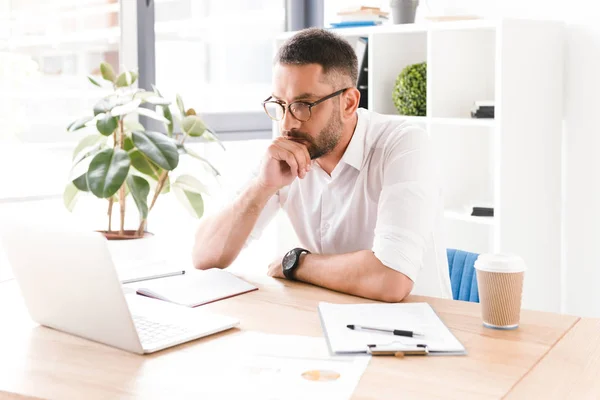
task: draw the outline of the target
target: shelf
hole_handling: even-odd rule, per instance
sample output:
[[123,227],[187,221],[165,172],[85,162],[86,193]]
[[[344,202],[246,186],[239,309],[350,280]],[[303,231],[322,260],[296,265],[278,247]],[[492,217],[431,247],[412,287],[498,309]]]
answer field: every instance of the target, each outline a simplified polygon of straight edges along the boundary
[[414,123],[418,123],[423,124],[427,123],[427,117],[423,116],[408,116],[393,114],[392,115],[388,114],[387,113],[388,116],[398,120],[403,120]]
[[474,127],[494,127],[497,122],[493,119],[487,119],[453,118],[436,118],[421,116],[408,116],[393,114],[387,114],[388,116],[398,120],[405,120],[413,123],[417,123],[424,124],[428,122],[432,124],[439,125],[444,125]]
[[496,223],[493,217],[484,217],[472,216],[467,213],[453,210],[445,210],[444,213],[444,217],[448,219],[476,224],[492,226]]
[[465,118],[434,118],[429,119],[432,124],[443,125],[471,126],[494,127],[496,122],[495,119],[487,119]]

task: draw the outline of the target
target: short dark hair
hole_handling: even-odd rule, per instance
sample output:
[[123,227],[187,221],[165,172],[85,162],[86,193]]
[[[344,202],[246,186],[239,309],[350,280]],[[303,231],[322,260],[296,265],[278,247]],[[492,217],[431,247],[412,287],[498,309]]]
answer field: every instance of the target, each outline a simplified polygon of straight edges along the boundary
[[358,72],[358,63],[356,54],[350,43],[340,36],[324,29],[314,28],[310,28],[298,32],[284,43],[278,51],[274,61],[275,63],[295,65],[318,64],[322,66],[324,73],[334,72],[338,74],[348,76],[351,80],[351,85],[356,85]]

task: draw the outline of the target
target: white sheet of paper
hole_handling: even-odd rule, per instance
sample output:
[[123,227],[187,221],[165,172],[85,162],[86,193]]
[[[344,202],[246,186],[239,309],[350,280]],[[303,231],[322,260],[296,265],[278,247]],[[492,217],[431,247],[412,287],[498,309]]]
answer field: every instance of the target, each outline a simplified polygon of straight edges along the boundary
[[210,351],[225,354],[236,354],[235,361],[231,360],[222,364],[211,363],[208,365],[199,360],[198,366],[194,366],[194,370],[203,378],[203,390],[220,398],[236,395],[254,399],[310,400],[323,399],[336,400],[350,398],[356,387],[370,360],[369,355],[355,355],[331,356],[329,352],[324,338],[289,335],[279,335],[250,331],[244,331],[223,337],[210,343]]
[[[318,306],[322,324],[332,352],[337,353],[356,353],[365,352],[368,344],[387,345],[394,343],[399,346],[406,345],[426,344],[431,352],[437,352],[453,354],[465,354],[465,348],[449,330],[433,310],[429,304],[425,303],[372,304],[336,304],[321,302]],[[397,336],[387,333],[376,333],[352,330],[346,327],[351,324],[372,327],[416,331],[424,334],[426,336],[413,338]]]
[[136,288],[138,293],[189,307],[193,307],[256,290],[256,286],[253,285],[224,270],[214,268],[202,271],[196,270],[188,270],[184,275],[180,275],[131,283],[125,286]]

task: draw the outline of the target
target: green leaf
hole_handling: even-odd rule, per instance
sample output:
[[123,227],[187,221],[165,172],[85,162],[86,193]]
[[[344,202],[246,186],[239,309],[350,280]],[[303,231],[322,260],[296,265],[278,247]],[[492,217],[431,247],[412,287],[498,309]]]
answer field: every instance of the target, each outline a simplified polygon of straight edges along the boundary
[[117,77],[115,84],[118,87],[125,87],[129,86],[133,84],[137,78],[137,74],[135,72],[131,71],[126,71],[122,73]]
[[172,103],[168,100],[153,92],[143,91],[138,93],[133,97],[141,99],[142,101],[156,105],[168,105]]
[[113,68],[110,64],[106,62],[102,62],[100,65],[100,69],[102,77],[106,80],[111,82],[115,82],[116,76]]
[[141,218],[143,219],[147,218],[148,214],[148,207],[147,200],[150,189],[150,185],[145,179],[138,176],[129,175],[126,180],[128,188],[132,195],[139,212]]
[[135,147],[134,144],[132,140],[129,136],[127,136],[124,138],[123,149],[124,150],[128,152],[134,148]]
[[126,118],[124,122],[124,129],[130,132],[137,131],[145,131],[145,127],[140,123],[138,121],[127,118]]
[[178,200],[179,200],[187,211],[193,216],[197,218],[201,218],[204,212],[204,205],[203,200],[201,194],[190,192],[182,189],[178,187],[173,186],[173,192]]
[[68,132],[72,132],[80,129],[84,127],[85,127],[86,122],[87,123],[93,119],[93,117],[86,116],[79,119],[75,121],[68,125],[67,130]]
[[190,175],[180,175],[172,185],[174,187],[178,187],[186,191],[199,194],[203,193],[208,194],[209,192],[208,188],[201,182],[196,178]]
[[204,136],[207,140],[213,142],[217,142],[223,150],[227,150],[226,149],[223,144],[218,138],[215,133],[211,130],[207,128],[206,134]]
[[87,77],[90,82],[95,85],[99,87],[102,87],[102,85],[91,76],[89,76]]
[[113,117],[109,114],[104,114],[106,115],[97,121],[96,126],[98,130],[102,135],[106,136],[110,136],[115,130],[117,128],[118,122],[117,118]]
[[172,137],[174,124],[173,123],[173,116],[170,109],[168,105],[164,105],[166,106],[162,106],[163,116],[170,122],[167,124],[165,124],[169,137]]
[[107,98],[103,98],[95,104],[93,109],[94,113],[94,117],[95,116],[102,113],[108,113],[115,105],[111,100]]
[[89,189],[87,180],[87,176],[86,174],[82,174],[82,175],[72,181],[72,183],[76,188],[77,189],[84,192],[89,192]]
[[141,107],[138,107],[136,111],[138,114],[143,115],[161,122],[169,124],[171,122],[153,110]]
[[149,132],[133,132],[132,137],[134,143],[138,150],[144,154],[157,165],[166,170],[172,170],[177,167],[179,160],[179,155],[175,141],[161,133],[148,131]]
[[106,144],[106,137],[102,135],[93,134],[84,137],[80,141],[74,150],[72,160],[76,158],[78,154],[85,150],[86,151],[90,150],[99,144]]
[[127,114],[132,112],[136,110],[143,100],[139,99],[133,99],[133,100],[129,102],[122,105],[115,106],[115,107],[111,109],[110,113],[114,116],[119,116]]
[[182,117],[186,115],[183,101],[180,95],[178,94],[176,94],[176,102]]
[[218,170],[206,159],[184,145],[178,145],[178,147],[183,153],[188,155],[201,161],[210,167],[211,171],[217,176],[221,176]]
[[66,185],[63,195],[63,202],[68,211],[72,212],[75,205],[78,199],[79,195],[79,191],[73,183],[70,183]]
[[102,198],[108,198],[116,193],[124,182],[128,174],[130,167],[130,159],[128,154],[125,150],[108,148],[102,151],[95,156],[90,165],[87,174],[88,184],[92,193],[97,197]]
[[155,164],[151,161],[139,150],[135,149],[129,153],[131,161],[131,165],[137,170],[142,173],[149,176],[155,180],[159,179],[158,175],[162,170],[159,166]]
[[139,74],[135,71],[130,71],[131,76],[132,80],[131,84],[135,83],[138,78]]
[[181,126],[183,131],[188,135],[193,137],[197,137],[202,136],[207,129],[202,120],[198,116],[194,115],[190,115],[183,118]]

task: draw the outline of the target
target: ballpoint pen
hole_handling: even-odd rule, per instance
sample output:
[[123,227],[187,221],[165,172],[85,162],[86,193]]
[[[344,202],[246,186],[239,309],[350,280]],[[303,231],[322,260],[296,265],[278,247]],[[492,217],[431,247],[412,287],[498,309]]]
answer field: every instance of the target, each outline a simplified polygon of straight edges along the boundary
[[374,331],[375,332],[389,333],[398,336],[410,337],[421,336],[425,336],[421,333],[412,331],[405,330],[391,329],[381,328],[369,327],[352,324],[353,325],[347,325],[347,328],[354,330]]

